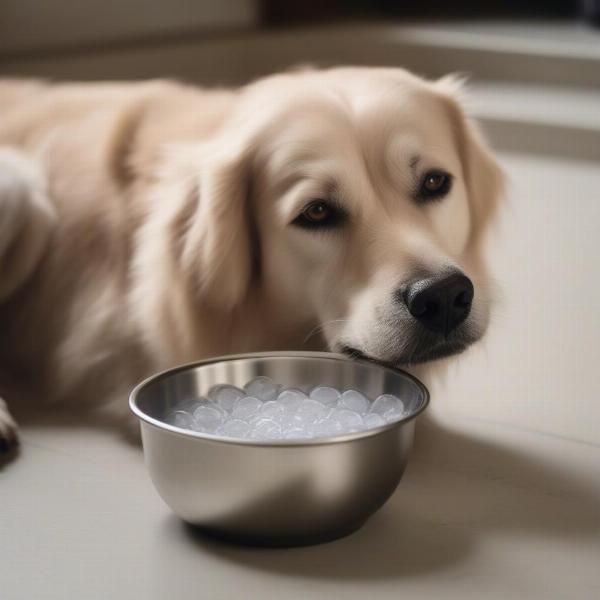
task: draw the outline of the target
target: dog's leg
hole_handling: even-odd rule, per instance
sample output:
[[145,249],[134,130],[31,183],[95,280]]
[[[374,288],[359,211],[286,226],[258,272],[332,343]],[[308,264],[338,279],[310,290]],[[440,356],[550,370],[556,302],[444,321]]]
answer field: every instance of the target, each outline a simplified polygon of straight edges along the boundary
[[18,444],[17,427],[16,423],[9,412],[5,402],[1,397],[0,399],[0,456],[8,453],[14,449]]
[[56,219],[55,211],[46,194],[46,182],[43,174],[36,163],[20,152],[11,148],[0,147],[0,302],[14,292],[33,272],[43,254],[55,225]]

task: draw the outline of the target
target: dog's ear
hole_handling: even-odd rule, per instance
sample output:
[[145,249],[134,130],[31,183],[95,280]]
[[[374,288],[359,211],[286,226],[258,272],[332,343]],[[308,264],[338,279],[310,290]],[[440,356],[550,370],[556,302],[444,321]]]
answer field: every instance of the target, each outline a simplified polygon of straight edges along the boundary
[[450,117],[454,130],[457,147],[460,154],[464,177],[471,207],[471,213],[476,226],[472,228],[471,243],[477,243],[497,212],[505,191],[505,175],[495,159],[477,125],[468,115],[469,98],[465,88],[465,77],[461,75],[449,75],[435,82],[434,87],[441,96]]
[[203,300],[216,307],[231,309],[241,301],[248,289],[252,277],[255,258],[251,221],[250,198],[250,149],[247,144],[223,142],[217,142],[201,149],[198,174],[188,191],[188,197],[183,217],[183,231],[180,256],[181,265],[193,282],[197,292]]

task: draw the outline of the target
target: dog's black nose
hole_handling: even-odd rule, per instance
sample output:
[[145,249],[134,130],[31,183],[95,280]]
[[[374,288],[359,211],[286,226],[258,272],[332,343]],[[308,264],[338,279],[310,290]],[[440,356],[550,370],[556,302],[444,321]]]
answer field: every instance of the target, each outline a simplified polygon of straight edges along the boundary
[[447,336],[454,329],[467,318],[471,309],[474,293],[472,282],[464,274],[455,273],[440,279],[422,279],[410,284],[403,294],[405,302],[412,316],[416,318],[423,326],[430,330]]

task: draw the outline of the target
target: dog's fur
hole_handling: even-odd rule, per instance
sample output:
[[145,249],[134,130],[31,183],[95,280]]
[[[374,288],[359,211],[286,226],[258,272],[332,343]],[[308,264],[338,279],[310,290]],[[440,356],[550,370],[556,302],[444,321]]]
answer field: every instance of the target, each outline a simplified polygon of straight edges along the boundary
[[[12,377],[35,385],[36,395],[52,401],[126,404],[127,392],[135,381],[157,370],[211,355],[268,349],[353,348],[374,359],[393,364],[410,363],[409,316],[394,294],[415,273],[458,268],[474,280],[475,302],[463,334],[465,346],[482,335],[488,320],[489,293],[481,256],[481,238],[495,212],[502,187],[502,174],[461,107],[454,78],[429,83],[400,69],[343,68],[276,75],[237,90],[210,91],[170,82],[54,85],[35,81],[0,81],[0,369]],[[309,232],[289,224],[312,198],[334,198],[351,216],[343,231]],[[447,198],[420,207],[413,199],[415,172],[440,167],[452,173],[455,182]],[[0,403],[0,437],[6,447],[16,439],[16,428],[4,403]]]

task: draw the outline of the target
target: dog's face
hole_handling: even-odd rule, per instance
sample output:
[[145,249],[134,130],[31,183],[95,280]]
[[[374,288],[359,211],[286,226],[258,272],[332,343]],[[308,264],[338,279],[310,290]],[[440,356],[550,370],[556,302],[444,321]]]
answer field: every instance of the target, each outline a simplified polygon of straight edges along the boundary
[[227,216],[227,246],[213,233],[213,251],[228,252],[231,269],[220,269],[236,282],[229,293],[241,298],[247,286],[259,286],[270,300],[287,309],[291,321],[297,321],[306,335],[322,333],[330,349],[395,365],[420,363],[460,352],[483,335],[489,316],[488,285],[480,257],[480,237],[495,209],[501,186],[501,173],[452,96],[449,81],[427,83],[400,70],[340,69],[331,71],[302,73],[265,80],[250,89],[246,118],[254,120],[250,133],[239,127],[240,143],[227,151],[221,175],[212,175],[214,183],[229,200],[220,202],[221,217],[235,206],[237,217]]

